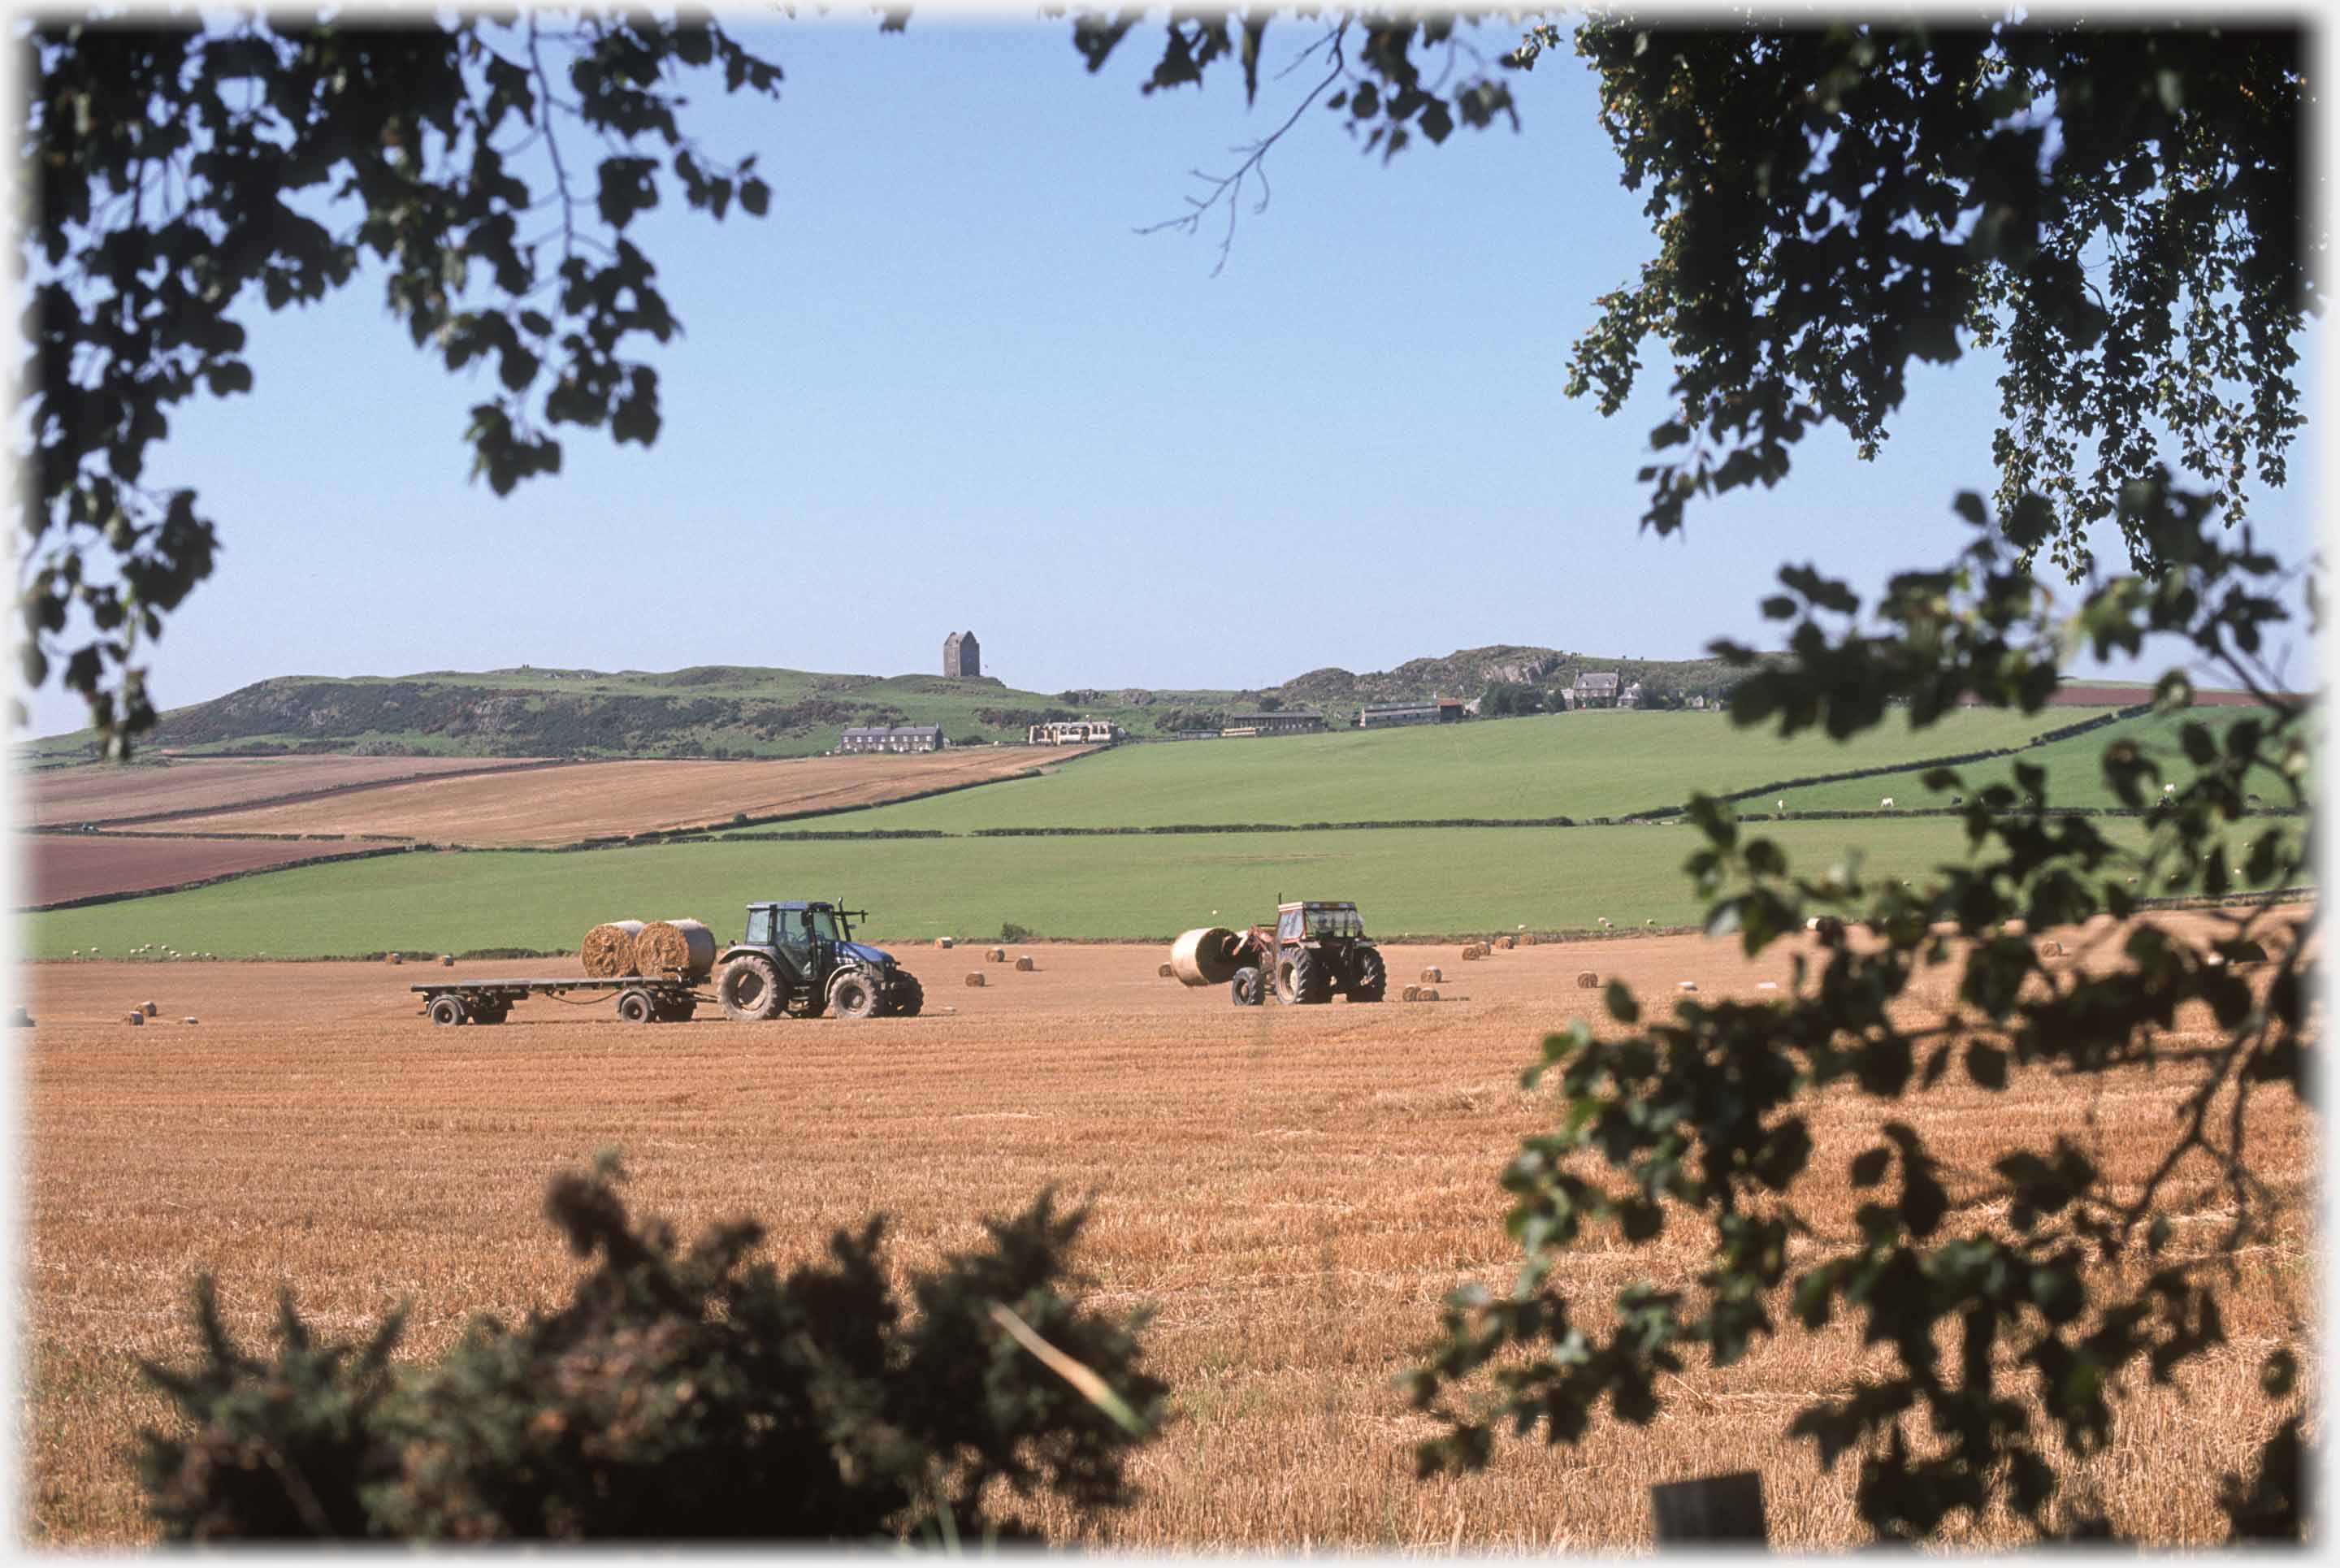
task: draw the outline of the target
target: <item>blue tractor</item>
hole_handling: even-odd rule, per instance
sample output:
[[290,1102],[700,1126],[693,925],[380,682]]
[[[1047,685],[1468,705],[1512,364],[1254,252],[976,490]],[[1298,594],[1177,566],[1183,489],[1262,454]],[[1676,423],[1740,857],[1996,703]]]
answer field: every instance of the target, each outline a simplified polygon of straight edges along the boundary
[[828,1012],[846,1018],[916,1016],[924,1005],[921,984],[886,951],[853,940],[848,919],[866,918],[866,911],[849,911],[827,901],[778,901],[749,904],[744,938],[723,951],[714,968],[716,993],[727,1019],[762,1020],[783,1017],[818,1017]]

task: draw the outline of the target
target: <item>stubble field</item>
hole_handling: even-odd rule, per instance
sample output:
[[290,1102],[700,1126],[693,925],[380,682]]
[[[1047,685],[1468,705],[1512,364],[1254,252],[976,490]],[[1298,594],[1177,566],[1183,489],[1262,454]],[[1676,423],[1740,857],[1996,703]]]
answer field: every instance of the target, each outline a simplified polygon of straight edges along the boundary
[[448,843],[489,845],[570,843],[587,838],[726,824],[736,814],[749,817],[838,810],[1027,773],[1084,753],[1081,749],[982,748],[916,755],[868,755],[755,760],[634,760],[578,763],[501,778],[492,773],[418,779],[297,802],[186,814],[170,819],[176,830],[218,833],[288,833],[393,836]]
[[[1036,974],[924,948],[901,954],[927,983],[930,1014],[916,1020],[637,1027],[536,999],[499,1028],[435,1029],[413,1015],[406,986],[449,971],[342,964],[36,965],[25,972],[38,1024],[25,1052],[27,1522],[35,1539],[94,1545],[144,1539],[127,1455],[135,1428],[162,1417],[133,1359],[186,1357],[185,1300],[197,1270],[216,1271],[233,1325],[260,1337],[281,1282],[330,1330],[352,1335],[398,1299],[413,1303],[408,1354],[435,1354],[476,1311],[516,1315],[560,1297],[577,1269],[540,1216],[545,1178],[610,1144],[626,1152],[634,1206],[696,1227],[742,1212],[765,1220],[782,1261],[811,1256],[831,1229],[888,1211],[897,1266],[978,1243],[980,1216],[1014,1210],[1047,1185],[1095,1205],[1079,1257],[1095,1298],[1116,1309],[1155,1308],[1148,1362],[1174,1388],[1175,1424],[1136,1461],[1137,1507],[1090,1526],[1044,1513],[1056,1535],[1111,1546],[1634,1547],[1647,1543],[1647,1484],[1747,1466],[1763,1471],[1776,1543],[1810,1549],[1859,1540],[1849,1468],[1826,1475],[1783,1429],[1800,1401],[1850,1382],[1866,1362],[1853,1329],[1770,1345],[1722,1374],[1699,1365],[1664,1384],[1668,1409],[1648,1431],[1601,1423],[1580,1448],[1510,1444],[1487,1475],[1426,1484],[1412,1479],[1411,1444],[1429,1430],[1391,1386],[1429,1338],[1441,1295],[1467,1278],[1503,1283],[1512,1258],[1496,1175],[1520,1136],[1550,1116],[1517,1082],[1542,1034],[1591,1007],[1576,970],[1623,977],[1653,999],[1686,978],[1718,995],[1789,978],[1786,948],[1750,966],[1722,943],[1664,938],[1532,948],[1463,965],[1452,948],[1391,948],[1393,978],[1439,962],[1450,977],[1439,1005],[1244,1009],[1155,977],[1155,948],[1036,946]],[[2142,1388],[2123,1405],[2120,1444],[2083,1468],[2119,1525],[2166,1542],[2215,1537],[2214,1488],[2274,1424],[2254,1386],[2259,1356],[2311,1310],[2307,1203],[2315,1163],[2307,1117],[2270,1105],[2261,1133],[2264,1169],[2292,1203],[2277,1242],[2243,1255],[2226,1348],[2188,1372],[2182,1394]],[[2117,1172],[2138,1174],[2184,1083],[2168,1071],[2084,1085],[2034,1073],[1999,1095],[1947,1086],[1923,1101],[1924,1131],[1954,1166],[1980,1170],[2005,1138],[2073,1133]],[[1878,1105],[1848,1097],[1823,1110],[1808,1215],[1831,1235],[1850,1225],[1843,1164],[1873,1139]],[[1695,1238],[1673,1232],[1656,1251],[1578,1254],[1570,1284],[1595,1302],[1632,1276],[1690,1285]],[[541,961],[461,965],[454,976],[558,972]],[[2216,1214],[2184,1222],[2177,1245],[2207,1246]],[[162,1020],[133,1031],[120,1012],[152,997]]]
[[279,798],[375,787],[434,775],[488,773],[542,766],[529,759],[319,756],[279,759],[187,759],[123,766],[94,764],[45,770],[18,781],[23,821],[35,826],[101,824],[127,818],[147,821],[179,813],[212,810]]
[[368,848],[335,840],[222,839],[107,835],[15,835],[17,861],[29,873],[19,891],[19,902],[35,908],[96,896],[172,888],[240,872],[293,865]]

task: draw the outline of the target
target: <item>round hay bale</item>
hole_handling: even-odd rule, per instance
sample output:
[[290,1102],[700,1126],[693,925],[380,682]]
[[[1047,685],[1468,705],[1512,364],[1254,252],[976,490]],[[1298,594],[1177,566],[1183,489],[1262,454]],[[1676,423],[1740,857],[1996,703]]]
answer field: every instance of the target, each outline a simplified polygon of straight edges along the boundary
[[1229,983],[1239,967],[1235,956],[1240,939],[1234,931],[1225,928],[1215,927],[1191,929],[1181,934],[1172,945],[1170,961],[1173,976],[1189,987],[1212,987]]
[[27,1007],[20,1006],[14,1009],[10,1021],[10,1027],[33,1027],[35,1021]]
[[1175,978],[1175,972],[1171,964],[1165,962],[1158,966],[1157,973],[1160,978]]
[[1532,932],[1521,935],[1518,938],[1519,945],[1522,947],[1532,947],[1538,945],[1540,939],[1537,934]]
[[1575,983],[1579,988],[1596,988],[1600,983],[1598,972],[1587,970],[1577,973]]
[[1028,955],[1021,955],[1016,958],[1014,963],[1014,968],[1020,972],[1034,972],[1037,968],[1035,960]]
[[1464,961],[1474,961],[1483,957],[1482,949],[1475,944],[1465,945],[1461,950],[1460,957]]
[[1417,1000],[1421,987],[1416,985],[1409,985],[1403,987],[1402,994],[1402,1000],[1409,1002]]
[[[394,951],[386,954],[386,962],[391,965],[399,965],[402,963],[402,958],[400,953]],[[164,949],[167,954],[169,949]]]
[[183,1025],[193,1026],[199,1024],[199,1018],[194,1016],[187,1016],[183,1018]]
[[1678,981],[1678,990],[1684,992],[1696,992],[1699,988],[1696,982],[1689,980]]
[[453,968],[456,960],[452,955],[441,955],[439,960],[441,968]]
[[141,1009],[145,1017],[152,1017],[158,1016],[158,1007],[156,1003],[150,999],[141,1004]]
[[1440,992],[1433,987],[1425,987],[1419,989],[1415,1000],[1422,1002],[1436,1002],[1440,1000]]
[[968,971],[965,978],[965,985],[971,987],[980,987],[986,985],[986,978],[982,970]]
[[2048,939],[2039,942],[2038,951],[2041,957],[2061,957],[2064,950],[2060,940]]
[[1443,982],[1443,969],[1438,966],[1433,965],[1426,967],[1422,970],[1419,978],[1422,982],[1428,983]]
[[580,957],[588,977],[601,978],[634,977],[640,973],[634,955],[634,939],[644,928],[644,923],[634,918],[600,924],[588,930],[580,945]]
[[679,974],[694,982],[712,970],[718,948],[712,933],[703,923],[689,918],[647,922],[633,940],[633,955],[637,972],[645,975]]
[[955,947],[955,938],[947,936],[937,938],[937,946],[942,949],[948,950]]
[[1505,935],[1500,938],[1497,946],[1505,950],[1514,949],[1516,946],[1516,938],[1511,935]]
[[1007,955],[1004,948],[994,947],[987,950],[986,957],[987,961],[993,962],[1006,962]]
[[143,1026],[145,1021],[145,1015],[142,1010],[134,1010],[127,1015],[127,1022],[134,1026]]

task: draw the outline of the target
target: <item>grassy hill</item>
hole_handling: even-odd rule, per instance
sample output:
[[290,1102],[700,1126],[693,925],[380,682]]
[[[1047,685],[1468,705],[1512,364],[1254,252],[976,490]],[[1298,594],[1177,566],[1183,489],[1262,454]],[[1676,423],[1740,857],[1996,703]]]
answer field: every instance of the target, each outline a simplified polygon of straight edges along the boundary
[[[524,668],[478,672],[436,671],[394,678],[283,677],[263,681],[215,700],[166,711],[147,745],[191,752],[339,751],[380,754],[623,757],[780,757],[811,755],[832,749],[842,728],[856,725],[940,724],[950,741],[1023,740],[1030,722],[1093,715],[1140,728],[1145,717],[1134,704],[1074,708],[1048,695],[1009,689],[996,680],[915,675],[884,678],[738,666],[701,666],[666,673]],[[43,759],[89,749],[85,733],[41,742]],[[1197,700],[1225,701],[1230,693],[1200,693]]]
[[[660,672],[526,667],[475,672],[440,670],[394,677],[278,677],[208,701],[166,710],[149,745],[195,753],[286,751],[407,755],[646,757],[784,757],[824,752],[848,725],[940,724],[952,741],[1023,740],[1028,724],[1051,719],[1108,718],[1141,739],[1180,730],[1221,728],[1230,714],[1263,706],[1322,711],[1334,726],[1350,725],[1363,702],[1477,694],[1497,680],[1556,690],[1583,668],[1614,669],[1659,690],[1720,694],[1732,676],[1717,660],[1667,662],[1601,660],[1541,648],[1501,645],[1409,661],[1387,672],[1318,670],[1272,687],[1239,690],[1078,689],[1050,694],[1010,689],[995,679],[854,675],[721,664]],[[91,755],[91,736],[84,730],[19,746],[19,766],[55,765]]]
[[2030,717],[1976,709],[1958,712],[1921,731],[1897,721],[1841,744],[1810,734],[1784,743],[1766,733],[1736,729],[1720,713],[1599,710],[1461,724],[1270,739],[1225,739],[1114,749],[1039,779],[1008,781],[955,795],[853,812],[835,821],[851,829],[1098,828],[1481,819],[1608,818],[1680,803],[1694,787],[1723,791],[1790,779],[2016,745],[2087,714],[2067,710]]

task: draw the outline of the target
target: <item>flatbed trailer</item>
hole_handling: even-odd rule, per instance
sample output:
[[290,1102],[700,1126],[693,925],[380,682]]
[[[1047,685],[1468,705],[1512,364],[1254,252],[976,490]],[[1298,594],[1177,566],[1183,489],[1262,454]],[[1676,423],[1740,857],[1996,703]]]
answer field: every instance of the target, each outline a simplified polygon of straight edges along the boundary
[[643,1023],[688,1021],[700,1001],[713,1000],[698,993],[694,982],[677,975],[662,977],[509,978],[423,983],[409,987],[423,999],[421,1010],[436,1025],[501,1024],[516,1003],[530,996],[560,997],[572,991],[616,996],[618,1017],[628,1022]]

